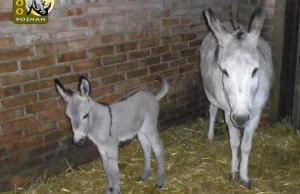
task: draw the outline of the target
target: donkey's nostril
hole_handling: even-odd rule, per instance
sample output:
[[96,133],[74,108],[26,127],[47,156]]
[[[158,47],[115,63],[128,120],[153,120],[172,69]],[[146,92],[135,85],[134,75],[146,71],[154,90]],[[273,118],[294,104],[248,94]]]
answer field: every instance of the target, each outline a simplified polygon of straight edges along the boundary
[[249,119],[249,114],[245,115],[237,115],[233,114],[232,118],[235,123],[237,127],[242,127],[246,124]]

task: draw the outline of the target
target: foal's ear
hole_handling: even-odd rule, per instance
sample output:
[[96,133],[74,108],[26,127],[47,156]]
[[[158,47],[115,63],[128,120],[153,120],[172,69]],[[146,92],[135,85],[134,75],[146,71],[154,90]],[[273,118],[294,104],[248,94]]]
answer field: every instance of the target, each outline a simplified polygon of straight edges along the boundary
[[73,93],[71,90],[67,89],[64,88],[64,87],[58,79],[55,79],[54,81],[56,89],[59,95],[67,102],[69,100]]
[[219,44],[223,45],[226,44],[230,37],[231,36],[230,33],[228,33],[224,26],[220,23],[219,19],[218,19],[210,8],[203,10],[204,19],[205,18],[208,25],[214,34],[217,39],[219,43]]
[[81,96],[89,96],[91,91],[91,86],[89,81],[84,76],[80,76],[79,81],[79,89]]
[[258,7],[254,12],[251,17],[250,23],[249,26],[249,34],[252,35],[253,38],[257,40],[259,38],[262,27],[263,27],[265,16],[264,8],[262,7]]

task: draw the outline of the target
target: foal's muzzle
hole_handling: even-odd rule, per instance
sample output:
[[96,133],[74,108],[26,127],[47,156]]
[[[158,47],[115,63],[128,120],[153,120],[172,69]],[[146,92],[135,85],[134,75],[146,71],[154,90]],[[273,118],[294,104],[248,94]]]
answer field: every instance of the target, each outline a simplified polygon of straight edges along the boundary
[[78,140],[76,140],[73,138],[74,145],[75,144],[80,146],[83,145],[85,142],[85,138],[82,138]]

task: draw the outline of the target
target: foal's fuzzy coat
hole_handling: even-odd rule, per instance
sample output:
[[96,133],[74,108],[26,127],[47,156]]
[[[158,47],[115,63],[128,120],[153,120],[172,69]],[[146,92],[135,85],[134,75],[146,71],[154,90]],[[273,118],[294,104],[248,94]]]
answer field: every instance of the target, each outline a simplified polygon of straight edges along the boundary
[[70,118],[74,135],[73,140],[75,144],[82,145],[86,137],[92,140],[99,150],[107,177],[108,186],[105,193],[120,193],[118,159],[118,145],[120,141],[124,141],[133,138],[136,134],[142,146],[144,154],[144,167],[139,180],[146,180],[150,173],[150,160],[152,148],[156,156],[158,173],[157,178],[157,188],[161,188],[164,184],[164,153],[163,144],[159,136],[157,128],[157,122],[159,111],[159,105],[158,101],[167,94],[169,87],[168,83],[163,78],[157,77],[162,84],[162,88],[156,96],[146,91],[136,91],[117,101],[110,104],[100,103],[90,97],[91,88],[90,83],[86,78],[81,77],[79,81],[79,92],[73,93],[72,91],[65,89],[59,81],[55,78],[55,84],[57,91],[63,99],[67,102],[66,115]]

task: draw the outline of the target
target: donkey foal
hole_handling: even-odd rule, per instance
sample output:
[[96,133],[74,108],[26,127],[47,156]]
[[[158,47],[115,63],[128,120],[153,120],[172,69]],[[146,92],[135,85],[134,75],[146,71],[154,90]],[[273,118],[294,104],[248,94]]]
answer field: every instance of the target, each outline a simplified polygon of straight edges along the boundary
[[120,193],[118,159],[118,148],[119,142],[130,139],[137,135],[142,147],[144,154],[144,166],[139,181],[146,180],[150,174],[150,159],[152,148],[154,152],[157,160],[157,167],[158,171],[156,188],[162,188],[164,184],[164,157],[163,144],[159,136],[157,128],[157,120],[159,112],[159,105],[158,101],[166,95],[169,89],[168,83],[163,79],[159,77],[158,78],[162,85],[162,89],[155,95],[145,91],[136,91],[131,93],[119,100],[110,104],[101,103],[94,100],[90,95],[91,89],[90,83],[85,77],[80,77],[79,82],[79,92],[74,93],[70,90],[64,88],[62,84],[56,79],[54,80],[57,91],[62,98],[67,102],[66,115],[70,118],[72,127],[74,144],[82,145],[86,137],[92,140],[99,150],[107,177],[107,182],[108,186],[105,193]]

